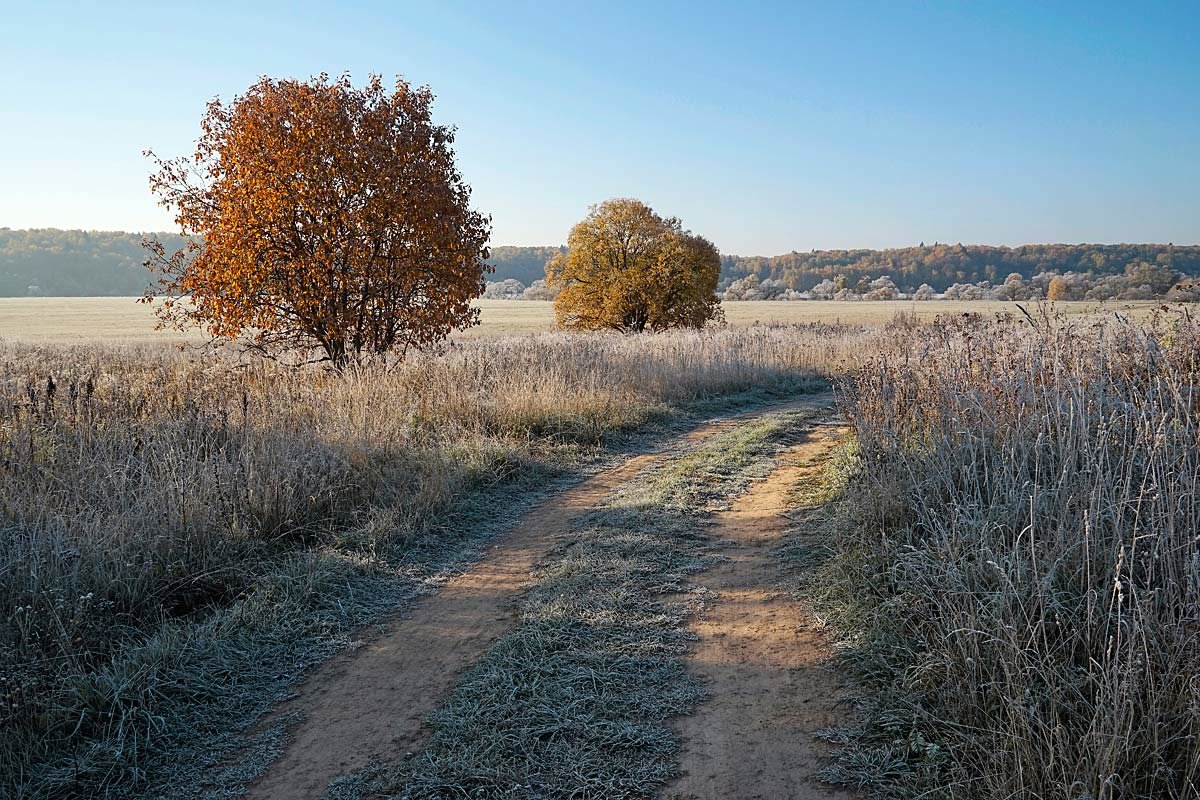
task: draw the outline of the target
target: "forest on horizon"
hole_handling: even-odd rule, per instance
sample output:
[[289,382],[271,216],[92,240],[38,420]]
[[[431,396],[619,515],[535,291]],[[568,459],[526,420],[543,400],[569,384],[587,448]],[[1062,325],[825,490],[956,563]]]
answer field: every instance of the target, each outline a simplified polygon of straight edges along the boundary
[[[901,286],[929,285],[939,292],[959,283],[1002,282],[1014,272],[1026,279],[1047,272],[1090,274],[1096,276],[1122,275],[1130,264],[1141,262],[1165,267],[1188,276],[1200,276],[1200,246],[1164,244],[1036,244],[1013,247],[937,243],[906,248],[796,251],[771,257],[722,255],[722,290],[734,281],[753,276],[759,281],[774,280],[793,290],[804,291],[842,275],[848,283],[887,276]],[[127,296],[143,294],[150,277],[143,264],[146,257],[140,233],[47,229],[17,230],[0,227],[0,296]],[[490,262],[496,269],[490,280],[514,279],[526,285],[544,277],[544,262],[566,248],[559,246],[501,246],[492,247]],[[156,234],[168,248],[178,247],[182,240],[176,234]]]

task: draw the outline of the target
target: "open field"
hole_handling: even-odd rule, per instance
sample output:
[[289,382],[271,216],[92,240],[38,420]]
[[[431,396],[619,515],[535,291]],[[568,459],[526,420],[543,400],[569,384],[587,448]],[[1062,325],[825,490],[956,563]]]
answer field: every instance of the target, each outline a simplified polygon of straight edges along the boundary
[[[377,797],[624,798],[757,796],[1052,800],[1196,797],[1200,777],[1200,694],[1197,689],[1200,498],[1200,329],[1188,314],[1085,315],[1079,303],[1035,322],[956,316],[936,326],[890,316],[910,304],[740,303],[730,311],[875,311],[880,327],[764,325],[640,336],[562,334],[469,337],[440,355],[420,354],[388,372],[300,370],[163,346],[151,336],[131,345],[0,341],[0,795],[22,798],[238,796],[264,800]],[[546,305],[513,301],[483,307],[495,334],[548,322]],[[832,381],[851,438],[841,446],[830,402]],[[836,764],[816,733],[838,725]],[[831,674],[831,635],[841,636],[839,670]],[[830,700],[853,677],[852,704]],[[917,309],[961,310],[969,304],[926,303]]]
[[472,340],[442,356],[414,357],[390,372],[346,375],[253,363],[237,368],[228,359],[146,344],[121,348],[0,344],[0,508],[0,795],[7,797],[163,796],[169,783],[183,796],[209,776],[202,766],[242,745],[240,734],[313,665],[349,645],[361,624],[406,606],[480,555],[483,544],[562,479],[578,477],[638,432],[665,435],[697,407],[729,408],[805,391],[839,360],[823,330],[745,327],[708,334],[681,332],[651,337],[562,335]]
[[[173,331],[155,331],[155,317],[149,306],[137,303],[134,298],[94,297],[72,298],[38,297],[30,298],[0,298],[0,337],[25,341],[104,342],[199,339],[199,335],[184,337]],[[725,318],[732,327],[761,323],[846,323],[872,325],[884,324],[900,313],[914,314],[922,320],[940,315],[968,313],[992,314],[1019,313],[1012,303],[940,301],[922,302],[901,301],[865,302],[809,301],[801,302],[724,302]],[[544,332],[554,328],[553,304],[546,301],[479,300],[478,305],[482,310],[482,325],[458,336],[471,337]],[[1140,318],[1163,303],[1153,301],[1115,303],[1102,307]],[[1057,302],[1055,309],[1069,315],[1094,312],[1101,306],[1095,302]]]

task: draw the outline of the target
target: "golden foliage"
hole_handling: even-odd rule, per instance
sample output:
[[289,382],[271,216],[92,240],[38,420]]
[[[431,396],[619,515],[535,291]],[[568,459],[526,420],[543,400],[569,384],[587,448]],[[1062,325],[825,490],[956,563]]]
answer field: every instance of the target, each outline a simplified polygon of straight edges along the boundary
[[612,199],[591,208],[589,215],[569,232],[568,252],[557,256],[547,264],[547,283],[562,290],[555,301],[556,319],[560,327],[590,330],[608,329],[626,332],[660,331],[676,327],[699,328],[722,317],[715,292],[722,264],[716,247],[707,239],[683,230],[679,219],[661,217],[637,199]]
[[1058,301],[1070,299],[1069,294],[1069,288],[1065,280],[1061,276],[1056,276],[1050,282],[1047,289],[1046,299],[1050,301]]
[[162,276],[146,295],[168,294],[162,321],[180,328],[197,324],[215,339],[241,339],[265,355],[319,348],[323,359],[342,367],[371,354],[403,353],[443,340],[451,330],[478,324],[478,313],[469,302],[482,292],[491,222],[469,207],[470,188],[454,166],[453,129],[431,122],[432,91],[398,80],[390,93],[376,75],[360,90],[344,75],[332,81],[324,74],[307,82],[264,78],[227,106],[216,99],[208,105],[194,156],[155,162],[159,170],[150,180],[161,204],[175,211],[177,224],[191,244],[173,253],[151,240],[149,266]]

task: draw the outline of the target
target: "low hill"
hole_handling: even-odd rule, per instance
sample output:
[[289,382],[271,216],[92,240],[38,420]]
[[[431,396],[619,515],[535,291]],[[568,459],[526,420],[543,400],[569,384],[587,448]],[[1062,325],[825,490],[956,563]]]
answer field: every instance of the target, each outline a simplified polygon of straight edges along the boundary
[[[146,254],[141,245],[144,233],[50,229],[18,230],[0,227],[0,296],[48,295],[55,296],[123,296],[140,295],[148,284],[150,276],[143,264]],[[500,246],[493,248],[490,261],[496,268],[495,279],[514,278],[527,285],[544,276],[544,264],[561,249],[557,247],[516,247]],[[183,241],[178,235],[166,233],[148,234],[157,237],[171,249],[178,248]]]
[[[860,278],[888,275],[900,286],[916,286],[926,283],[941,292],[953,283],[1002,282],[1013,272],[1028,278],[1042,272],[1088,272],[1098,275],[1120,275],[1132,261],[1164,265],[1187,275],[1200,275],[1200,247],[1153,244],[1060,244],[1028,245],[1014,248],[979,245],[938,245],[880,250],[829,250],[791,253],[770,257],[723,256],[723,284],[754,274],[759,280],[773,279],[802,292],[825,280],[842,275],[852,284]],[[117,296],[141,294],[148,282],[140,233],[44,229],[18,230],[0,228],[0,296],[47,295]],[[491,262],[496,269],[490,280],[515,279],[526,285],[544,276],[544,263],[565,248],[497,246],[492,249]],[[173,234],[155,234],[171,247],[179,246],[180,238]]]
[[[67,296],[126,296],[142,294],[149,281],[149,274],[143,265],[146,255],[141,245],[142,233],[48,229],[14,230],[0,227],[0,296],[44,295]],[[168,247],[177,248],[182,243],[180,237],[170,234],[156,234]]]

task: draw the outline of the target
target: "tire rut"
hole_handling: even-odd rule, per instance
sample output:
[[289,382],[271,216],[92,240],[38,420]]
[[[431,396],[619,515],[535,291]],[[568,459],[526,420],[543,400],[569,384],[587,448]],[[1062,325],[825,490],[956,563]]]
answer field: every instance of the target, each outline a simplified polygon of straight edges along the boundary
[[829,759],[829,748],[816,733],[843,720],[837,675],[830,667],[830,645],[807,604],[780,592],[781,570],[775,552],[789,528],[790,495],[806,478],[810,480],[844,428],[826,424],[801,431],[772,474],[736,499],[729,510],[717,513],[713,537],[722,540],[726,560],[698,576],[697,582],[717,597],[689,625],[697,638],[688,655],[688,670],[702,680],[709,695],[694,714],[677,721],[682,741],[681,776],[663,791],[668,800],[712,800],[732,798],[773,800],[848,799],[858,795],[822,784],[815,776]]

